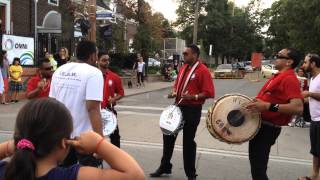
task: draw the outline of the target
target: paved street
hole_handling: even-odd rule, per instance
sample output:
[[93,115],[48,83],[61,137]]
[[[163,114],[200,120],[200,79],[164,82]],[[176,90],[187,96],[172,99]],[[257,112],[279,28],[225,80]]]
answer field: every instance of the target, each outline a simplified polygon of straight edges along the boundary
[[[159,117],[163,108],[174,102],[163,97],[170,92],[170,83],[149,83],[145,88],[125,90],[129,96],[121,100],[117,107],[120,131],[122,138],[122,147],[136,158],[143,167],[147,175],[157,168],[159,164],[162,152],[162,135],[159,126]],[[205,126],[205,115],[208,107],[215,101],[211,99],[203,106],[203,116],[197,132],[196,139],[198,145],[197,168],[200,180],[246,180],[250,179],[250,169],[247,154],[247,143],[240,145],[229,145],[221,142],[211,137]],[[298,128],[284,127],[280,136],[276,144],[272,149],[270,162],[268,172],[270,179],[279,180],[295,179],[299,176],[304,175],[308,175],[311,169],[311,157],[308,152],[309,148],[308,128]],[[216,98],[228,93],[239,93],[254,97],[264,82],[251,82],[244,79],[242,80],[215,80],[216,94]],[[17,109],[19,109],[23,102],[8,106],[0,106],[0,119],[1,139],[6,139],[10,137],[12,132]],[[181,149],[182,141],[182,134],[180,133],[173,158],[173,173],[170,177],[160,178],[163,179],[178,180],[185,179],[182,160],[182,153]]]

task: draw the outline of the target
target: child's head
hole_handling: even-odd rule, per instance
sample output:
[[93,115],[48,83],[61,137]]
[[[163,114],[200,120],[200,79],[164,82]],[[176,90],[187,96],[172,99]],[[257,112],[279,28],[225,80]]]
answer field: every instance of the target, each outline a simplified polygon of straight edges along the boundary
[[[7,167],[6,172],[5,179],[34,179],[36,167],[36,161],[45,157],[53,153],[57,154],[57,161],[62,161],[67,153],[68,149],[65,145],[64,141],[69,138],[73,127],[71,114],[64,105],[56,100],[48,98],[40,99],[30,101],[25,105],[22,108],[19,112],[16,120],[14,136],[14,142],[16,146],[15,152],[10,162]],[[21,141],[29,142],[35,148],[24,148],[17,144],[21,144]]]
[[13,60],[12,64],[15,65],[20,65],[20,58],[16,57],[13,59]]

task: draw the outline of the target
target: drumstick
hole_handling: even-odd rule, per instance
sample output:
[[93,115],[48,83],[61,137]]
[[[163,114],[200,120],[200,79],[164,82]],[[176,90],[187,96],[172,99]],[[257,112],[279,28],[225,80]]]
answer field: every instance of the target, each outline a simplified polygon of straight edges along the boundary
[[[177,104],[178,105],[181,103],[184,98],[182,96]],[[187,94],[189,92],[187,91],[184,93]]]

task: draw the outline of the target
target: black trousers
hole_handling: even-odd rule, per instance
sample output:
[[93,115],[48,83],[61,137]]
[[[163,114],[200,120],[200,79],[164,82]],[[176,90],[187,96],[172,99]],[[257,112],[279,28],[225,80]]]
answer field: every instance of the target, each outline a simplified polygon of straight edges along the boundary
[[138,84],[141,85],[141,83],[144,83],[144,77],[143,72],[137,72],[137,76]]
[[260,129],[258,133],[253,139],[249,141],[249,158],[250,162],[252,179],[255,180],[268,180],[267,172],[267,168],[269,157],[271,146],[275,144],[276,140],[280,134],[282,128],[278,127],[274,127],[269,125],[263,124],[262,124]]
[[[121,135],[120,137],[119,129],[118,124],[114,132],[109,136],[110,138],[111,143],[119,148],[120,148],[120,141]],[[117,117],[117,111],[113,108],[112,109],[111,107],[107,109],[111,110]]]
[[96,158],[92,155],[86,155],[78,153],[73,147],[71,147],[67,156],[64,160],[60,166],[65,167],[67,167],[66,168],[78,163],[84,166],[86,166],[97,167],[102,166],[102,160]]
[[[184,168],[186,176],[191,177],[196,177],[195,160],[196,162],[196,143],[194,140],[197,129],[198,126],[200,121],[201,115],[202,106],[198,105],[200,106],[179,106],[182,112],[184,122],[185,122],[183,129],[183,152]],[[177,135],[167,136],[169,135],[163,135],[163,156],[161,162],[161,166],[159,167],[166,169],[171,169],[172,166],[170,162],[171,160]]]

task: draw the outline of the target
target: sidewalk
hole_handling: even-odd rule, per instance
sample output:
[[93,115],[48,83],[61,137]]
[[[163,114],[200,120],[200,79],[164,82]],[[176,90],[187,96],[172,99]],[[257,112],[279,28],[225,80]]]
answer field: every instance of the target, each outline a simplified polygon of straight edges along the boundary
[[141,94],[149,92],[163,89],[172,87],[173,86],[173,82],[155,81],[157,82],[149,82],[145,83],[145,87],[142,87],[138,88],[135,86],[129,89],[128,87],[124,85],[125,97]]

